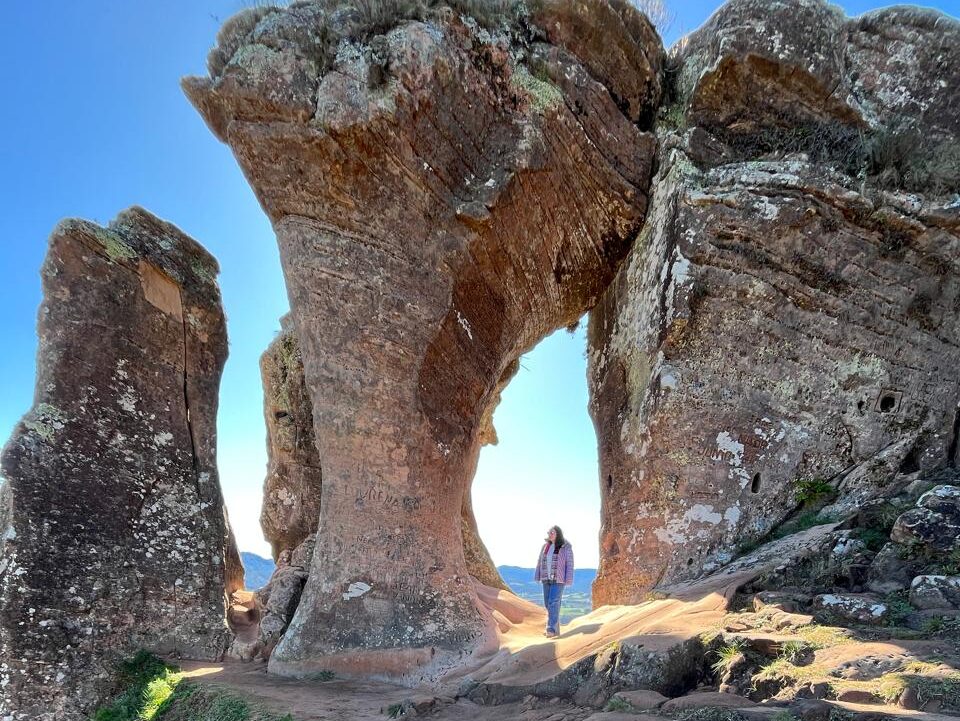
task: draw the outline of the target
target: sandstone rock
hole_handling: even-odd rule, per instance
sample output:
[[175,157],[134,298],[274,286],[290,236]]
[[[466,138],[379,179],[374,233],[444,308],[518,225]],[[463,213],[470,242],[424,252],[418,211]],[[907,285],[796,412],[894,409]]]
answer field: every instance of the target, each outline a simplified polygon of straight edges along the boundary
[[934,10],[902,7],[879,10],[848,20],[839,8],[819,0],[814,2],[731,0],[673,50],[679,65],[675,116],[711,132],[720,145],[696,138],[701,160],[715,166],[734,158],[773,152],[804,152],[842,167],[860,164],[885,186],[949,196],[960,188],[958,121],[948,99],[960,89],[960,21]]
[[906,557],[903,546],[892,542],[884,545],[871,562],[868,572],[867,588],[876,593],[884,594],[909,588],[912,579],[918,569],[918,564]]
[[[479,615],[464,556],[460,515],[479,451],[481,423],[505,369],[547,333],[576,321],[600,296],[643,219],[655,139],[637,128],[630,117],[650,116],[657,94],[634,92],[653,80],[649,73],[607,87],[594,69],[608,66],[605,47],[579,44],[580,17],[557,18],[569,46],[535,42],[517,56],[510,33],[525,32],[519,26],[484,31],[444,13],[382,29],[376,47],[361,34],[341,36],[339,52],[310,69],[316,51],[283,21],[321,3],[297,3],[297,7],[272,13],[230,44],[231,60],[209,79],[188,79],[183,86],[212,129],[232,148],[277,231],[323,466],[322,513],[313,565],[296,618],[270,659],[270,671],[294,675],[330,667],[343,674],[372,672],[417,681],[456,659],[481,636],[488,622]],[[662,50],[656,36],[636,37],[645,21],[627,4],[617,8],[628,67],[653,67]],[[305,20],[315,35],[328,26]],[[632,109],[625,116],[614,94]]]
[[[697,575],[729,560],[737,544],[768,532],[797,507],[795,479],[843,477],[860,469],[857,483],[838,482],[841,506],[852,510],[884,487],[886,471],[871,481],[870,466],[897,467],[909,458],[932,464],[946,463],[954,431],[957,392],[938,393],[940,359],[955,358],[955,325],[924,325],[907,313],[917,284],[927,284],[928,275],[889,255],[881,233],[857,219],[874,207],[849,179],[814,163],[758,161],[698,171],[679,148],[663,152],[646,227],[619,274],[591,315],[589,366],[591,410],[598,433],[602,500],[601,556],[593,603],[638,602],[653,584]],[[960,237],[937,226],[924,226],[908,253],[919,262],[933,254],[949,264],[949,292],[938,294],[939,313],[946,314],[959,293],[955,250],[941,256],[930,241],[960,249]],[[884,317],[899,317],[897,341],[882,341],[888,322],[863,311],[852,299],[882,287],[886,296]],[[922,436],[909,426],[936,429]],[[901,356],[922,345],[908,362]],[[927,386],[931,393],[903,390]],[[872,272],[884,268],[879,284]]]
[[749,708],[757,705],[756,703],[747,698],[730,693],[706,692],[695,692],[687,695],[672,699],[663,704],[660,708],[663,713],[671,714],[690,709],[703,708]]
[[917,507],[906,512],[897,519],[891,532],[891,539],[895,542],[911,547],[919,547],[928,552],[947,552],[960,550],[960,487],[949,485],[939,485],[921,496],[917,503]]
[[889,611],[887,605],[874,596],[863,594],[835,593],[837,594],[822,594],[814,597],[812,606],[828,619],[835,619],[844,622],[878,624],[885,621]]
[[300,602],[303,589],[309,574],[315,546],[315,534],[311,534],[293,551],[285,551],[281,553],[277,566],[269,581],[257,594],[260,616],[258,642],[256,654],[268,659],[292,620]]
[[215,259],[177,228],[136,207],[124,211],[106,228],[81,220],[65,220],[53,231],[42,273],[44,295],[38,322],[39,346],[35,404],[18,426],[2,454],[3,487],[0,491],[0,656],[3,660],[0,717],[38,721],[87,718],[109,686],[113,662],[143,649],[209,660],[222,656],[229,636],[225,621],[227,596],[242,582],[242,567],[229,531],[216,471],[216,416],[219,381],[227,350]]
[[757,134],[766,125],[786,127],[833,122],[857,122],[857,114],[835,90],[843,81],[844,27],[846,19],[839,7],[822,2],[801,2],[754,0],[733,0],[720,7],[703,26],[689,36],[679,50],[682,67],[678,83],[681,97],[685,103],[692,123],[710,129],[725,129],[741,135]]
[[[185,80],[184,88],[213,131],[230,145],[277,231],[325,472],[315,561],[293,627],[271,658],[271,671],[296,675],[327,667],[346,674],[376,672],[411,683],[429,678],[495,629],[480,611],[467,576],[485,565],[469,506],[469,485],[503,379],[521,352],[592,307],[589,358],[592,415],[598,432],[603,497],[601,555],[594,604],[638,602],[653,586],[695,577],[732,561],[739,543],[757,541],[803,510],[803,481],[830,481],[841,515],[891,491],[904,475],[936,469],[955,461],[958,388],[943,372],[960,364],[958,230],[950,177],[920,182],[894,159],[881,168],[863,138],[897,130],[872,110],[895,87],[894,60],[870,61],[891,32],[900,58],[917,49],[921,67],[906,72],[911,100],[938,108],[929,123],[901,102],[896,113],[948,143],[953,125],[928,78],[939,73],[950,88],[960,72],[945,50],[946,68],[936,67],[935,32],[952,39],[957,24],[943,15],[895,14],[853,22],[825,2],[734,0],[677,51],[679,103],[661,109],[658,158],[646,129],[661,100],[663,52],[644,19],[619,0],[583,4],[551,0],[533,7],[530,26],[502,16],[482,25],[442,10],[377,26],[353,9],[315,2],[241,16],[211,56],[211,78]],[[867,581],[869,557],[846,542],[850,554],[829,557],[855,587]],[[659,168],[649,215],[646,198],[652,166]]]
[[305,383],[300,345],[291,327],[288,315],[281,319],[281,331],[261,357],[260,364],[264,393],[264,414],[267,430],[268,467],[264,487],[264,497],[260,520],[265,537],[271,544],[275,562],[284,550],[292,551],[314,532],[319,521],[322,480],[320,460],[314,432],[312,404]]
[[[314,432],[311,401],[305,382],[301,350],[288,315],[281,319],[281,332],[261,357],[261,372],[264,390],[264,412],[268,435],[268,471],[264,486],[264,498],[260,521],[265,537],[271,542],[275,562],[285,550],[292,551],[315,531],[319,520],[322,483],[321,465]],[[469,573],[486,585],[506,588],[478,533],[469,494],[467,494],[461,511],[463,544],[466,564]],[[499,398],[499,392],[491,405],[481,433],[483,443],[497,443],[492,421],[493,409]],[[519,365],[514,363],[512,371],[500,379],[500,389],[506,385]],[[268,625],[277,623],[275,618]]]
[[759,612],[763,609],[775,609],[790,614],[795,614],[807,605],[811,600],[810,596],[804,594],[776,591],[761,591],[753,596],[752,602],[754,610]]
[[925,610],[937,609],[960,610],[960,576],[928,575],[922,575],[914,578],[911,584],[909,600],[911,605],[918,609]]
[[622,702],[628,704],[636,711],[646,711],[656,709],[663,705],[667,701],[667,697],[654,691],[640,689],[642,690],[622,691],[614,695],[613,700]]

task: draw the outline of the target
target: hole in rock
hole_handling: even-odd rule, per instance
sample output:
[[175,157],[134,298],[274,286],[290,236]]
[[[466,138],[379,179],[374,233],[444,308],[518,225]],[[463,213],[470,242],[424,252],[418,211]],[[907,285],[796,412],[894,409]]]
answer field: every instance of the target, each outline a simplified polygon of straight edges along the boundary
[[882,390],[876,404],[875,409],[882,413],[888,413],[896,411],[900,404],[902,394],[898,391],[888,390]]
[[282,411],[277,411],[274,416],[276,420],[280,420],[289,416],[290,415],[286,412]]
[[900,473],[907,474],[913,473],[920,470],[920,466],[919,462],[920,458],[920,448],[915,445],[904,458],[900,465],[898,470]]
[[756,473],[753,477],[751,485],[751,493],[758,493],[761,487],[761,477],[760,473]]
[[607,478],[607,488],[608,490],[612,489],[613,485],[613,482],[612,475],[608,475]]
[[591,588],[599,558],[600,496],[596,435],[588,411],[585,323],[581,323],[573,332],[559,329],[521,357],[519,370],[503,391],[501,400],[492,417],[498,441],[482,448],[471,491],[478,532],[501,576],[517,595],[542,606],[543,588],[533,580],[535,566],[548,529],[557,524],[574,550],[575,565],[574,584],[563,592],[561,623],[591,611]]

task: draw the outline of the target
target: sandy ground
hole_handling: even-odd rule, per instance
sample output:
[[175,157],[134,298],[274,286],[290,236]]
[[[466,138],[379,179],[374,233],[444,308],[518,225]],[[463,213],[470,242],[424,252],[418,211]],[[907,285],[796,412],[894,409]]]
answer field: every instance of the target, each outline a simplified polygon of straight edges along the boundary
[[[192,662],[181,663],[187,677],[198,683],[225,686],[277,713],[289,713],[300,721],[320,719],[382,719],[388,706],[413,699],[428,700],[434,697],[448,697],[433,714],[436,719],[523,719],[527,721],[571,719],[577,721],[597,713],[559,700],[485,707],[463,699],[452,701],[463,682],[483,682],[522,687],[550,679],[563,669],[617,641],[628,641],[654,652],[664,650],[706,630],[719,627],[730,598],[743,583],[782,563],[795,548],[809,545],[814,537],[829,532],[834,526],[821,526],[765,547],[763,554],[743,559],[706,578],[660,590],[669,597],[634,606],[604,606],[564,626],[559,639],[544,638],[545,615],[543,609],[508,592],[477,584],[477,595],[490,620],[490,631],[468,659],[431,688],[410,688],[373,681],[336,679],[329,681],[287,679],[267,674],[265,662],[231,662],[215,665]],[[958,718],[875,706],[861,708],[846,704],[852,710],[865,710],[931,721]],[[889,649],[891,654],[910,652],[902,647]],[[839,664],[848,659],[830,659]]]

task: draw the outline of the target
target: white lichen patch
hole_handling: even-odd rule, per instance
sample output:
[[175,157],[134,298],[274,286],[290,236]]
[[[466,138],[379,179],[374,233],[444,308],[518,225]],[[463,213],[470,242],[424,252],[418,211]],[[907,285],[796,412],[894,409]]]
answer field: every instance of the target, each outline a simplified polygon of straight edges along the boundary
[[62,411],[48,403],[39,403],[27,417],[24,421],[24,426],[48,442],[54,439],[57,432],[65,428],[66,417]]
[[349,600],[355,598],[359,598],[371,590],[371,586],[365,582],[357,581],[349,585],[346,592],[342,594],[343,600]]
[[465,317],[457,309],[456,314],[458,323],[470,339],[473,340],[472,329],[469,323]]

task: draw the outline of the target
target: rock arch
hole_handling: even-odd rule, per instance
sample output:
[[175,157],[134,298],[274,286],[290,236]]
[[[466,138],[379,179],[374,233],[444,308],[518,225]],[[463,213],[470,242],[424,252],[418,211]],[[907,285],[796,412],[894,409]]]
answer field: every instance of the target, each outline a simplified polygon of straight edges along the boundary
[[[217,135],[230,144],[275,227],[312,401],[323,471],[322,507],[313,569],[292,627],[271,657],[271,671],[302,674],[318,667],[399,675],[441,667],[488,628],[470,584],[461,541],[461,511],[475,468],[485,418],[515,358],[554,329],[571,324],[598,301],[643,220],[655,141],[634,122],[650,115],[658,100],[662,46],[648,22],[627,4],[606,5],[607,41],[598,42],[597,17],[579,18],[544,8],[541,26],[554,28],[557,45],[515,23],[488,32],[446,10],[426,22],[410,21],[360,42],[360,19],[343,10],[324,15],[318,4],[303,4],[282,12],[249,11],[221,36],[208,79],[186,79],[184,89]],[[317,60],[315,48],[297,31],[309,23],[343,39],[335,59]],[[590,43],[564,23],[594,31]],[[632,85],[620,88],[615,79],[629,69]]]
[[[650,23],[621,0],[537,0],[516,16],[494,16],[475,2],[456,0],[454,8],[422,7],[412,17],[378,18],[336,3],[306,2],[245,12],[226,25],[210,58],[210,77],[185,79],[184,88],[213,131],[232,148],[276,230],[312,403],[324,480],[314,568],[290,630],[271,657],[271,671],[296,674],[322,668],[414,678],[440,670],[491,627],[470,586],[461,538],[462,511],[492,406],[515,358],[549,332],[590,310],[590,405],[600,444],[603,529],[595,603],[637,603],[658,583],[692,577],[730,561],[738,541],[763,537],[797,510],[797,480],[829,480],[837,494],[833,511],[847,514],[907,467],[927,470],[955,460],[958,386],[940,370],[958,364],[958,235],[951,195],[960,181],[938,158],[957,158],[957,123],[946,92],[960,84],[959,25],[941,14],[901,7],[848,20],[824,2],[732,0],[673,53],[670,68]],[[916,136],[919,165],[879,168],[865,144],[897,136],[905,126]],[[884,388],[905,399],[870,414]]]

